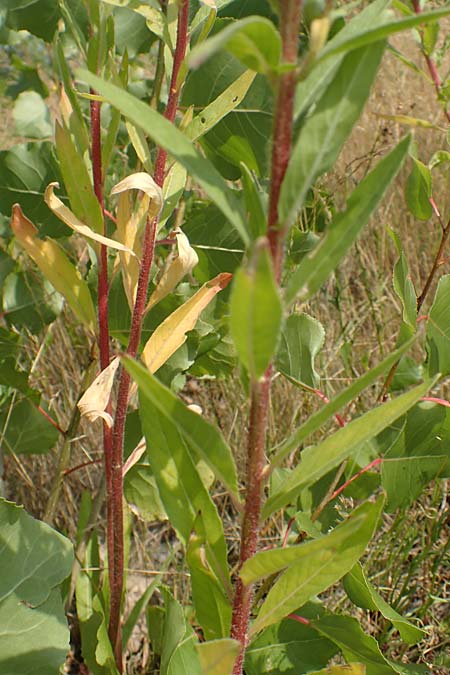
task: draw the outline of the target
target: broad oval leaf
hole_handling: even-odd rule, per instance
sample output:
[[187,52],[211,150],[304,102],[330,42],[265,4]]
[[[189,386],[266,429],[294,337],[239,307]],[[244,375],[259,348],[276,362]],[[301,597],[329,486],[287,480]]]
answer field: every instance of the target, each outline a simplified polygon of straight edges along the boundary
[[73,548],[68,540],[47,525],[29,516],[23,509],[0,498],[0,566],[2,570],[0,585],[0,672],[5,673],[34,673],[41,675],[51,672],[58,672],[65,659],[69,644],[69,632],[62,602],[60,586],[71,570],[73,559]]
[[433,211],[430,201],[432,194],[432,181],[430,169],[421,162],[415,158],[412,158],[413,162],[413,166],[407,181],[405,190],[406,202],[408,207],[411,212],[417,219],[426,221],[431,218]]
[[435,296],[428,317],[426,333],[427,337],[428,369],[430,375],[440,372],[444,376],[450,375],[450,275],[444,275],[439,281]]
[[323,346],[325,338],[325,330],[320,322],[305,313],[290,315],[286,321],[281,334],[280,346],[276,358],[276,366],[278,370],[295,383],[303,384],[314,389],[318,385],[319,377],[314,368],[314,359]]

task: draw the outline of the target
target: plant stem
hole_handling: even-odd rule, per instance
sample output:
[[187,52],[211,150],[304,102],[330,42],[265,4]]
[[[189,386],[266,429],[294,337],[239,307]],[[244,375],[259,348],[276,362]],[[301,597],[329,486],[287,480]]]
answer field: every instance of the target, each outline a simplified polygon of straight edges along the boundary
[[[123,475],[122,471],[123,455],[123,443],[130,382],[130,375],[121,367],[116,410],[114,418],[112,449],[111,486],[114,529],[112,535],[112,554],[109,561],[111,598],[110,603],[109,635],[115,654],[118,670],[122,673],[122,651],[120,621],[123,586],[124,556],[123,525]],[[140,341],[143,317],[145,309],[150,271],[153,260],[158,219],[152,218],[147,220],[144,236],[142,261],[140,267],[135,304],[133,310],[128,348],[126,353],[134,358],[137,353]],[[180,89],[178,85],[178,78],[181,66],[185,57],[188,39],[189,0],[181,0],[178,16],[177,38],[169,93],[165,116],[169,121],[174,122],[178,106]],[[154,181],[162,187],[164,181],[167,152],[159,147],[155,163]]]
[[[247,445],[247,474],[245,507],[242,521],[239,568],[256,553],[259,539],[260,517],[264,486],[267,475],[265,471],[265,455],[266,433],[270,396],[272,365],[269,365],[262,379],[252,382]],[[278,216],[278,205],[282,181],[286,171],[291,152],[293,121],[293,107],[296,83],[294,70],[280,76],[278,80],[273,137],[271,173],[271,183],[267,231],[275,275],[279,284],[281,277],[286,230],[280,226]],[[231,636],[242,644],[242,648],[234,666],[233,675],[241,675],[248,639],[248,627],[254,586],[244,584],[238,576],[235,585],[231,632]],[[280,5],[281,15],[280,20],[282,43],[282,58],[285,63],[295,64],[297,62],[298,42],[302,0],[284,0]]]

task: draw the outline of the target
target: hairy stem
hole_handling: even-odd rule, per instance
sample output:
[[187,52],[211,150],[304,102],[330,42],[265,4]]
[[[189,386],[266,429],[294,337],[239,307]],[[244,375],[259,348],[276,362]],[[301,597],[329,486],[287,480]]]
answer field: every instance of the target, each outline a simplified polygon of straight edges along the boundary
[[[260,517],[264,486],[267,475],[265,471],[265,455],[266,433],[270,396],[272,367],[270,364],[262,379],[252,384],[247,446],[247,485],[241,535],[239,568],[256,553],[259,539]],[[277,96],[274,121],[271,172],[271,183],[267,231],[276,280],[280,283],[286,231],[279,223],[278,206],[281,187],[291,153],[293,122],[293,107],[296,83],[294,71],[280,75],[277,85]],[[252,585],[245,585],[238,576],[235,586],[232,620],[231,635],[242,644],[242,648],[234,666],[233,675],[241,675],[248,638],[248,629],[253,591]],[[280,19],[283,62],[293,64],[297,63],[298,41],[302,0],[284,0],[280,5]]]
[[[112,507],[114,524],[112,554],[109,565],[110,571],[111,598],[109,628],[109,636],[114,649],[118,668],[122,673],[122,652],[120,620],[123,585],[124,549],[123,532],[123,476],[122,472],[123,456],[123,442],[130,384],[130,377],[125,370],[121,369],[116,409],[114,421],[112,445],[112,486]],[[135,304],[133,310],[127,355],[136,356],[140,341],[142,324],[146,303],[150,271],[153,260],[157,226],[157,219],[151,217],[146,224],[143,245],[143,253],[139,274]],[[188,39],[189,0],[182,0],[179,9],[176,46],[168,100],[165,116],[169,121],[174,122],[178,107],[179,95],[178,77],[182,63],[185,57]],[[164,181],[167,153],[159,147],[155,163],[154,181],[162,187]]]

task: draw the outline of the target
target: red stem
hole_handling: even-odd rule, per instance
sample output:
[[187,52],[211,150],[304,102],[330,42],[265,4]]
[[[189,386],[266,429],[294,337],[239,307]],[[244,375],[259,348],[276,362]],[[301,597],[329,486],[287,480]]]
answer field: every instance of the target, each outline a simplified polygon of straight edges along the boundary
[[[253,382],[252,387],[247,445],[247,487],[241,534],[239,568],[256,553],[259,539],[260,517],[264,484],[266,479],[265,466],[265,449],[272,369],[270,364],[262,379]],[[276,279],[280,281],[283,258],[284,241],[286,232],[280,228],[278,220],[278,204],[282,181],[286,171],[291,152],[293,121],[293,107],[296,83],[295,74],[291,71],[280,76],[278,80],[277,97],[274,120],[270,194],[267,232]],[[234,666],[233,675],[241,675],[248,639],[248,629],[253,591],[253,585],[244,585],[238,575],[235,585],[231,632],[231,636],[242,644],[242,648]],[[298,41],[302,0],[286,0],[280,4],[281,16],[282,57],[284,62],[293,64],[297,63]]]
[[[121,368],[119,386],[113,431],[112,452],[112,505],[114,526],[112,547],[113,551],[110,561],[110,578],[111,596],[110,605],[109,636],[114,649],[118,668],[122,673],[122,651],[120,621],[123,586],[124,553],[123,530],[123,474],[122,470],[123,458],[123,442],[130,383],[130,375]],[[143,252],[132,318],[127,354],[134,358],[136,356],[140,341],[143,317],[146,303],[150,271],[153,260],[158,220],[153,218],[147,221],[144,235]],[[176,46],[168,102],[164,117],[174,123],[178,106],[179,96],[178,78],[182,62],[185,57],[188,39],[189,0],[182,0],[179,8]],[[159,147],[155,163],[154,181],[162,187],[164,181],[167,152]]]
[[382,463],[383,459],[381,458],[377,458],[370,463],[365,467],[358,472],[345,482],[345,483],[332,493],[328,501],[328,503],[334,500],[340,494],[354,481],[364,473]]
[[[439,98],[441,93],[442,82],[435,63],[431,56],[427,55],[423,49],[424,57],[426,61],[428,69],[436,91]],[[420,4],[420,0],[413,0],[413,6],[415,14],[421,14],[422,10]],[[450,122],[450,112],[444,108],[444,113],[446,116],[448,121]]]
[[43,417],[44,416],[49,422],[49,423],[53,425],[62,436],[66,436],[66,433],[52,417],[39,405],[36,405],[37,409]]
[[[107,261],[107,247],[100,244],[100,253],[98,263],[98,314],[100,367],[101,371],[109,366],[110,358],[108,312],[108,294],[109,290]],[[91,155],[94,191],[102,211],[104,210],[101,135],[101,101],[91,100],[90,105],[91,139]],[[113,554],[113,539],[114,527],[112,501],[112,433],[109,427],[103,422],[103,441],[105,473],[107,490],[107,540],[108,558],[110,561]],[[103,234],[106,234],[106,226],[104,222]],[[111,404],[107,408],[107,412],[111,413]],[[91,93],[95,94],[92,88]]]

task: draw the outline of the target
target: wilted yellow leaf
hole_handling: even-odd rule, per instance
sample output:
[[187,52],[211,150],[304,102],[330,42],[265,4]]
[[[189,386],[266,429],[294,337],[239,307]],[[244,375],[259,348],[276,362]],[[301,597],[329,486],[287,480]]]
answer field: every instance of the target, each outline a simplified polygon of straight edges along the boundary
[[351,663],[344,665],[338,665],[330,666],[322,670],[318,671],[311,672],[310,675],[366,675],[366,669],[365,665],[357,663]]
[[150,200],[148,215],[151,218],[158,216],[161,211],[163,203],[163,193],[161,188],[147,172],[137,172],[128,176],[114,186],[111,192],[112,195],[119,194],[126,191],[134,189],[140,190],[149,196]]
[[146,344],[142,356],[143,361],[151,373],[155,373],[185,341],[187,332],[193,329],[201,313],[220,290],[224,289],[230,281],[232,275],[228,273],[221,273],[213,279],[207,282],[187,301],[164,320],[156,329]]
[[146,450],[146,442],[144,437],[143,437],[128,457],[122,468],[122,475],[125,476],[128,471],[139,461]]
[[42,240],[37,237],[38,231],[34,225],[23,213],[20,205],[15,204],[12,209],[11,227],[18,241],[37,265],[44,276],[65,299],[76,316],[93,332],[95,332],[96,314],[89,288],[74,265],[69,260],[64,252],[55,241],[48,239]]
[[109,401],[115,375],[120,363],[120,358],[116,357],[111,362],[108,367],[103,370],[92,383],[83,395],[77,404],[80,411],[81,415],[87,417],[88,420],[93,421],[100,417],[103,418],[107,425],[111,428],[113,421],[111,415],[105,411]]
[[117,239],[128,248],[132,249],[136,255],[132,256],[126,252],[119,252],[121,270],[124,288],[130,308],[131,310],[134,305],[139,274],[139,265],[138,258],[140,258],[142,251],[142,232],[146,222],[149,203],[149,197],[145,193],[139,204],[137,210],[133,213],[130,206],[129,195],[125,192],[119,195],[117,213]]
[[169,255],[162,275],[154,291],[150,297],[146,310],[147,311],[169,294],[174,289],[184,276],[192,270],[198,262],[198,255],[190,245],[188,238],[181,230],[175,230],[175,235],[177,243],[177,253]]
[[68,207],[66,207],[63,203],[54,193],[54,187],[59,188],[58,182],[52,182],[47,186],[44,197],[45,202],[58,218],[76,232],[82,235],[114,249],[121,251],[126,251],[132,255],[135,255],[133,251],[120,243],[97,233],[79,220]]

